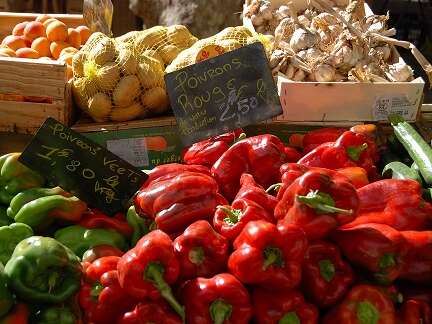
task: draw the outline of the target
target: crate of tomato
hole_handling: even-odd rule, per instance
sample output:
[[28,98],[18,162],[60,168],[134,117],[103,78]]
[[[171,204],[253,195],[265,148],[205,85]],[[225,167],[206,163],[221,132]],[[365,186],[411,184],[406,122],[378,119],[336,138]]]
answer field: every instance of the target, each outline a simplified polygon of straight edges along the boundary
[[73,120],[73,108],[69,80],[72,76],[72,70],[71,66],[73,54],[77,52],[90,35],[90,31],[85,27],[82,15],[49,15],[0,12],[0,131],[23,133],[34,133],[47,117],[52,117],[69,126]]

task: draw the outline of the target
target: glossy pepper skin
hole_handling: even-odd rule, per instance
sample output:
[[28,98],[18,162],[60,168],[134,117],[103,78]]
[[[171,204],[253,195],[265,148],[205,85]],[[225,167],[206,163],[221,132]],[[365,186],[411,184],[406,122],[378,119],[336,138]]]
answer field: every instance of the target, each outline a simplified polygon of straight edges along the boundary
[[397,323],[400,324],[432,324],[432,309],[427,303],[420,301],[410,299],[410,300],[405,301],[398,313],[398,319]]
[[84,312],[84,316],[85,323],[100,324],[117,324],[117,321],[128,311],[134,307],[138,301],[132,297],[128,295],[126,291],[120,286],[118,281],[117,264],[120,259],[118,256],[106,256],[97,259],[87,266],[84,272],[84,276],[79,294],[79,303]]
[[7,215],[7,208],[2,206],[0,206],[0,226],[10,225],[13,221],[13,219],[9,218]]
[[309,171],[295,181],[287,190],[275,209],[275,217],[282,220],[280,222],[286,224],[295,224],[303,229],[310,240],[324,239],[334,229],[353,220],[356,216],[359,205],[359,200],[356,190],[351,183],[330,171],[322,169]]
[[263,187],[256,183],[252,175],[247,173],[243,173],[240,179],[240,188],[235,198],[235,200],[240,198],[245,199],[252,201],[256,203],[262,207],[270,213],[273,214],[276,205],[278,201],[277,198],[269,194],[265,191]]
[[303,147],[303,153],[306,154],[322,144],[330,142],[335,142],[346,130],[342,128],[321,128],[319,129],[310,131],[306,133],[303,137],[302,143]]
[[121,213],[118,213],[111,218],[99,210],[93,209],[84,214],[82,218],[77,224],[85,228],[92,229],[99,228],[112,229],[126,237],[131,237],[133,233],[133,228],[127,223],[125,215]]
[[20,242],[16,247],[10,259],[5,267],[5,273],[8,277],[10,286],[19,298],[26,301],[44,303],[59,303],[63,302],[78,291],[80,285],[81,271],[81,266],[79,258],[70,250],[64,245],[52,238],[36,236],[33,236]]
[[30,313],[29,309],[27,305],[23,303],[18,303],[20,304],[15,305],[11,312],[9,313],[4,317],[0,318],[0,324],[28,324],[29,322]]
[[155,220],[158,229],[170,234],[180,232],[196,220],[207,219],[213,214],[218,203],[219,197],[217,193],[218,186],[215,180],[211,177],[202,173],[185,171],[174,175],[170,175],[167,179],[163,177],[155,180],[146,187],[140,190],[135,199],[135,205],[137,212],[141,215],[147,215]]
[[358,194],[360,201],[360,207],[357,218],[346,226],[354,226],[362,224],[373,223],[386,224],[400,231],[421,230],[428,228],[431,223],[432,204],[423,200],[422,195],[422,189],[420,184],[413,180],[387,179],[372,183],[358,190]]
[[168,235],[159,230],[154,230],[140,239],[135,247],[122,256],[118,263],[117,267],[120,285],[128,294],[137,298],[145,298],[156,301],[164,298],[183,320],[184,318],[184,310],[174,297],[169,285],[176,282],[180,273],[180,266],[174,252],[173,243]]
[[216,161],[211,170],[212,175],[216,180],[219,186],[221,192],[230,202],[234,199],[240,187],[240,178],[243,173],[248,173],[252,175],[257,183],[266,188],[277,182],[279,177],[278,172],[281,165],[286,162],[296,162],[286,160],[284,144],[275,136],[266,134],[248,138],[240,141],[232,146]]
[[14,223],[7,226],[0,227],[0,263],[6,264],[10,258],[17,244],[24,239],[33,236],[33,231],[28,225],[20,223]]
[[10,153],[0,157],[0,203],[9,204],[13,197],[21,191],[35,187],[42,187],[45,181],[43,177],[25,166],[18,161],[21,153]]
[[55,239],[62,243],[74,252],[77,256],[81,257],[84,253],[87,250],[98,245],[111,245],[123,251],[127,250],[128,245],[125,237],[113,230],[96,228],[94,229],[88,229],[78,225],[74,225],[65,227],[56,231],[54,235]]
[[38,315],[37,314],[36,324],[78,324],[78,317],[74,314],[70,308],[58,306],[54,306],[52,307],[46,308],[40,311]]
[[372,274],[379,283],[388,284],[398,278],[401,272],[404,258],[407,252],[407,247],[406,242],[400,232],[387,225],[379,224],[364,224],[351,227],[340,227],[333,233],[333,238],[342,251],[344,255],[352,264],[357,265],[366,269]]
[[407,253],[402,260],[403,264],[402,269],[399,277],[411,282],[423,283],[426,284],[431,282],[432,278],[432,231],[402,231],[401,233],[407,245]]
[[1,262],[0,265],[0,318],[8,314],[14,305],[14,298],[8,286],[8,279],[4,272],[4,268]]
[[203,165],[211,168],[213,164],[217,161],[224,152],[228,150],[231,145],[235,143],[236,139],[237,141],[243,132],[242,128],[234,131],[220,135],[212,137],[194,144],[183,151],[182,158],[185,164]]
[[257,288],[252,292],[252,297],[256,322],[262,324],[296,323],[307,324],[318,324],[319,313],[318,310],[314,305],[306,303],[302,294],[298,291],[292,290],[281,292],[275,292]]
[[218,206],[213,219],[213,225],[216,231],[232,242],[236,239],[248,222],[256,220],[264,220],[268,222],[274,222],[273,216],[266,210],[264,208],[253,201],[246,199],[240,198],[234,200],[231,206]]
[[301,159],[297,163],[312,167],[319,167],[333,170],[346,167],[360,167],[366,170],[370,179],[374,181],[377,177],[377,172],[375,164],[378,160],[378,156],[375,142],[369,137],[363,134],[355,133],[351,131],[346,131],[334,142],[326,143],[322,144],[307,154]]
[[126,216],[126,218],[127,222],[132,229],[133,230],[132,234],[131,239],[132,246],[135,246],[139,239],[149,232],[151,228],[152,221],[150,218],[142,217],[136,212],[135,206],[131,206],[128,210]]
[[183,234],[177,237],[174,242],[174,252],[180,264],[180,271],[182,279],[189,279],[197,277],[210,277],[224,270],[228,257],[229,242],[226,238],[216,232],[208,222],[204,220],[200,220],[187,227]]
[[232,275],[227,273],[223,273],[207,279],[199,277],[186,282],[181,291],[183,301],[185,305],[186,313],[186,322],[189,324],[248,324],[252,316],[252,307],[249,294],[246,288]]
[[230,256],[228,262],[228,267],[231,273],[235,275],[242,283],[258,285],[269,289],[278,290],[292,289],[298,286],[301,280],[301,266],[307,246],[307,241],[304,232],[298,227],[294,225],[285,225],[276,227],[274,224],[264,221],[251,221],[244,228],[234,242],[234,250]]
[[180,173],[187,172],[195,172],[210,175],[210,168],[200,165],[189,165],[174,163],[169,163],[171,164],[166,164],[158,166],[154,168],[148,172],[148,177],[146,181],[143,185],[141,189],[146,188],[150,184],[155,181],[162,180],[166,180],[170,178],[174,177]]
[[325,316],[322,324],[332,324],[336,323],[353,324],[367,323],[382,324],[396,324],[396,319],[395,310],[392,302],[388,296],[377,287],[364,284],[360,284],[353,287],[343,301]]
[[108,245],[98,245],[94,247],[93,247],[88,250],[83,254],[82,259],[83,270],[85,271],[87,267],[91,264],[96,260],[105,256],[117,256],[121,257],[124,253],[124,252],[112,246]]
[[302,268],[303,286],[305,293],[312,302],[320,308],[326,308],[334,305],[346,294],[354,280],[354,273],[351,267],[347,262],[343,260],[339,249],[336,245],[326,242],[320,242],[318,241],[310,244],[306,253]]
[[158,302],[144,302],[137,305],[132,311],[125,313],[122,317],[118,322],[118,324],[137,324],[146,323],[169,324],[181,324],[183,323],[179,316],[172,311],[169,306],[164,303],[160,301]]

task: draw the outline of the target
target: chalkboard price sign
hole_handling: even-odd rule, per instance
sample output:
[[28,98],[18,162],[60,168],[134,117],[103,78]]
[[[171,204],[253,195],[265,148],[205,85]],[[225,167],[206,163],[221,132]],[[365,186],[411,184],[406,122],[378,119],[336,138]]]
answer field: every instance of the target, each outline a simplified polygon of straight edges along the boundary
[[278,94],[268,64],[264,49],[261,43],[255,43],[170,73],[165,76],[169,98],[178,124],[179,134],[184,145],[189,145],[206,138],[226,132],[230,130],[266,120],[281,114],[282,110]]
[[19,161],[42,174],[51,182],[70,192],[90,205],[103,211],[109,215],[113,215],[120,211],[124,211],[130,200],[148,177],[146,174],[89,139],[79,134],[52,118],[48,118],[21,155]]

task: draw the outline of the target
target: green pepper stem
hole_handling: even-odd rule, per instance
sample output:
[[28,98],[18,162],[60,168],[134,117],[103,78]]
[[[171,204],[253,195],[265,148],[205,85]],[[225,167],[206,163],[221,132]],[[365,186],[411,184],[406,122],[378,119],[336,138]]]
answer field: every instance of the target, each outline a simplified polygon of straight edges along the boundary
[[297,312],[288,312],[290,313],[286,313],[278,322],[278,324],[301,324],[300,320],[296,313]]
[[360,324],[377,324],[380,318],[380,314],[376,307],[372,304],[369,302],[359,302],[357,306],[357,319],[359,323]]
[[209,311],[214,324],[223,324],[225,320],[229,319],[231,317],[232,311],[232,305],[229,304],[224,301],[219,299],[220,300],[217,300],[213,301],[209,308]]
[[55,286],[60,276],[58,272],[52,272],[48,277],[48,292],[51,292],[52,290]]
[[145,279],[152,281],[159,291],[161,295],[170,305],[182,319],[184,322],[185,316],[185,312],[183,306],[179,304],[179,303],[175,298],[170,287],[164,279],[163,277],[164,267],[160,263],[152,262],[147,265],[145,272]]
[[347,147],[346,151],[350,159],[354,161],[358,161],[360,159],[361,153],[367,149],[368,148],[368,144],[366,143],[361,144],[363,145],[357,146],[351,146]]
[[268,247],[264,249],[264,257],[263,270],[267,270],[269,266],[274,265],[279,267],[283,267],[284,264],[282,251],[278,248],[272,247]]
[[274,184],[267,188],[266,191],[268,193],[274,190],[274,191],[278,192],[282,186],[284,184],[282,183],[277,183],[275,184]]
[[336,273],[336,270],[334,265],[331,260],[327,259],[322,259],[324,260],[320,260],[318,264],[319,265],[320,273],[321,277],[327,282],[331,282],[334,277]]
[[343,209],[335,207],[335,203],[332,197],[328,194],[323,192],[315,191],[311,191],[305,196],[297,195],[296,200],[303,204],[304,204],[313,209],[318,213],[335,213],[348,214],[350,215],[354,212],[351,210]]
[[228,206],[223,206],[221,205],[216,207],[216,208],[221,210],[228,216],[223,220],[230,225],[234,225],[238,223],[242,215],[242,211],[238,209],[232,209],[232,208]]
[[205,253],[203,248],[201,247],[195,247],[190,250],[188,255],[190,262],[197,265],[202,264],[205,258]]
[[242,134],[239,134],[238,138],[235,138],[233,142],[233,144],[234,144],[246,138],[248,136],[244,133],[240,133]]

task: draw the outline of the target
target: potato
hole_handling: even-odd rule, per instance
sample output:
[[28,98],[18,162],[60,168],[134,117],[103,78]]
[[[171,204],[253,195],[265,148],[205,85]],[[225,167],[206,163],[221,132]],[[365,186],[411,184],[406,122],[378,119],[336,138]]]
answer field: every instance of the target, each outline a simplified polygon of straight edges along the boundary
[[137,75],[142,86],[142,87],[146,89],[156,87],[154,86],[164,85],[164,73],[161,65],[154,59],[149,58],[139,65],[138,71]]
[[72,91],[73,97],[75,102],[79,108],[85,111],[88,109],[88,98],[92,96],[97,92],[96,88],[90,81],[85,78],[76,78],[73,80],[72,87]]
[[112,110],[112,106],[110,97],[107,95],[103,93],[99,92],[100,93],[96,93],[92,98],[91,97],[88,103],[88,112],[95,121],[100,122],[108,120]]
[[73,58],[72,63],[72,67],[74,75],[80,77],[84,76],[84,63],[87,59],[87,53],[82,51],[80,51],[74,55]]
[[217,40],[230,39],[234,39],[238,40],[243,39],[245,40],[252,35],[251,31],[246,27],[242,26],[238,26],[234,27],[228,27],[223,30],[217,34],[215,35],[216,39]]
[[164,88],[159,87],[155,87],[146,91],[141,97],[141,102],[143,106],[155,114],[159,114],[165,112],[168,108],[169,104],[169,100],[166,92]]
[[189,47],[193,45],[198,39],[192,35],[186,27],[182,25],[172,25],[174,26],[169,26],[167,29],[167,39],[171,44],[181,48],[184,49]]
[[164,62],[158,51],[153,49],[147,49],[142,53],[140,57],[144,57],[147,56],[157,60],[157,62],[158,60],[163,67],[164,63]]
[[115,38],[116,41],[120,43],[125,43],[134,42],[135,39],[140,35],[141,31],[132,31],[125,34]]
[[167,65],[171,64],[174,59],[180,54],[182,50],[178,47],[174,45],[167,45],[162,48],[158,50],[158,51],[164,62]]
[[97,69],[96,78],[95,80],[98,87],[101,91],[107,91],[105,92],[111,91],[114,89],[117,84],[120,77],[120,71],[118,66],[117,63],[108,63]]
[[119,67],[124,74],[136,74],[138,66],[138,62],[136,58],[133,54],[132,51],[126,48],[123,48],[119,50],[118,59],[118,63]]
[[151,48],[156,45],[157,47],[162,46],[166,40],[166,34],[167,28],[165,27],[159,26],[155,26],[151,28],[144,31],[141,35],[136,38],[135,42],[135,46],[139,52],[143,51],[146,49]]
[[91,49],[90,53],[89,58],[93,60],[99,65],[103,65],[109,62],[114,62],[115,59],[117,55],[117,51],[114,43],[111,38],[105,37],[104,37]]
[[134,75],[130,75],[122,78],[118,83],[114,90],[113,95],[114,104],[117,106],[126,107],[131,105],[136,97],[140,94],[140,82],[138,78]]
[[232,39],[226,39],[222,40],[217,40],[215,44],[220,46],[224,48],[227,51],[231,51],[239,48],[242,47],[241,43],[239,41]]
[[144,110],[140,103],[136,102],[129,106],[124,108],[120,108],[114,109],[111,113],[111,120],[114,121],[126,121],[130,120],[135,119],[141,115],[143,115],[142,114]]

